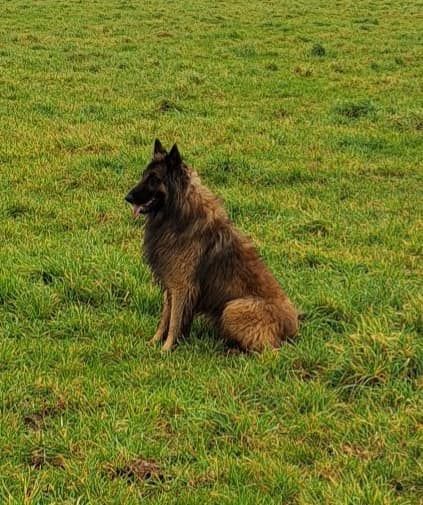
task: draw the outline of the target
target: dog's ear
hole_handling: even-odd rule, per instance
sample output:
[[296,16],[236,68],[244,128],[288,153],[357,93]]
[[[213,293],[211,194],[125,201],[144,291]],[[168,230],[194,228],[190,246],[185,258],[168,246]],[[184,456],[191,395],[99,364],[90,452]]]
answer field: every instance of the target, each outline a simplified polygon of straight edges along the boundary
[[179,152],[178,148],[176,144],[174,144],[166,158],[168,165],[170,169],[177,169],[181,167],[182,163],[182,158]]
[[153,153],[153,158],[162,157],[166,156],[167,154],[166,150],[165,149],[162,145],[159,139],[156,138],[154,142]]

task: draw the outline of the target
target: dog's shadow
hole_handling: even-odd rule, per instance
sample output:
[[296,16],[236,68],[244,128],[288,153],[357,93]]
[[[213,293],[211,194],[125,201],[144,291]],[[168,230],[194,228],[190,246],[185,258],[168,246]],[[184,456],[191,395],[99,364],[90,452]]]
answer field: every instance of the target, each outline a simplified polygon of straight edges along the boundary
[[195,318],[192,324],[190,332],[188,336],[182,335],[179,341],[179,345],[193,347],[202,352],[212,352],[215,354],[223,355],[238,354],[246,354],[235,342],[229,342],[221,336],[216,325],[205,317],[200,315]]

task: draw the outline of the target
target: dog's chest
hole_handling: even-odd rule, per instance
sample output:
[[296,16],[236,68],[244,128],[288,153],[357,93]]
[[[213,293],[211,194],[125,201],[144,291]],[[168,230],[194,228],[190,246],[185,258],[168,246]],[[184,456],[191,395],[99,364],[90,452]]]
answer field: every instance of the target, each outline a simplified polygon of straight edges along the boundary
[[179,284],[186,281],[191,275],[195,267],[196,261],[196,246],[166,227],[161,228],[163,229],[151,230],[146,229],[144,240],[144,256],[152,271],[156,279],[165,287],[170,287],[175,284]]

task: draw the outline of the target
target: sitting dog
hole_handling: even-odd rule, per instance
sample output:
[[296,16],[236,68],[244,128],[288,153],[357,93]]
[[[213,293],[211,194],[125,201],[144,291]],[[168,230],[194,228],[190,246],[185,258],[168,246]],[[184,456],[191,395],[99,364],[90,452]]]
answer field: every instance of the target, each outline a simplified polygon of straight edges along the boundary
[[263,263],[251,241],[234,227],[216,196],[202,184],[198,175],[183,162],[176,143],[168,153],[157,139],[154,144],[152,161],[146,167],[140,181],[126,196],[126,201],[132,205],[134,217],[145,214],[144,254],[155,278],[163,290],[163,308],[160,322],[152,342],[164,341],[163,350],[169,351],[180,336],[188,334],[195,314],[204,314],[215,323],[224,338],[237,343],[243,350],[260,351],[267,347],[278,348],[284,339],[294,336],[298,328],[298,313],[272,274]]

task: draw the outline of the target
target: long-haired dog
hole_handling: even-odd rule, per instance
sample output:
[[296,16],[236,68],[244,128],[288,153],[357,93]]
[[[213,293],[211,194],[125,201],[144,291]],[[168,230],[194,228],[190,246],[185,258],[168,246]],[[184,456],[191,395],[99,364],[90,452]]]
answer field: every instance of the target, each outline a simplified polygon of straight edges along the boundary
[[266,346],[278,348],[283,339],[296,335],[298,327],[298,313],[274,277],[261,260],[252,242],[234,227],[216,196],[202,184],[197,174],[183,162],[176,144],[168,153],[157,139],[154,144],[153,159],[147,166],[140,181],[126,196],[126,201],[132,204],[134,216],[146,215],[144,242],[144,253],[156,279],[163,290],[163,308],[160,322],[152,342],[164,341],[163,350],[170,350],[180,336],[188,334],[195,314],[204,314],[214,321],[222,335],[245,350],[262,351]]

